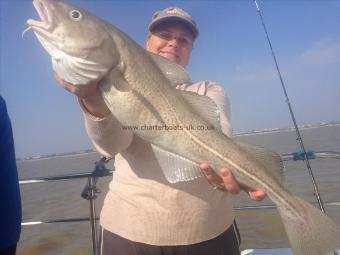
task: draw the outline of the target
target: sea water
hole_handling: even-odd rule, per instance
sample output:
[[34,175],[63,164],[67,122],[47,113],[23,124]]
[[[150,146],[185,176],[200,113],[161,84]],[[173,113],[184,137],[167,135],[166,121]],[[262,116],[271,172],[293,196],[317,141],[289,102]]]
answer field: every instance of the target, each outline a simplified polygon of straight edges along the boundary
[[[87,181],[85,178],[79,180],[63,181],[35,184],[21,184],[21,189],[23,209],[23,221],[27,222],[89,217],[89,202],[81,198],[80,194]],[[91,228],[89,222],[81,222],[77,223],[54,223],[38,224],[30,226],[23,226],[21,239],[18,246],[18,255],[36,255],[45,254],[54,255],[61,254],[66,255],[91,254]],[[285,248],[289,247],[281,221],[275,209],[236,210],[237,223],[241,233],[243,249],[256,248],[252,255],[280,254],[285,255],[291,254],[289,249],[267,250],[267,248]],[[91,172],[94,168],[94,163],[101,157],[96,153],[86,153],[79,155],[72,155],[22,161],[18,162],[19,175],[21,179],[76,173]],[[311,161],[312,168],[324,202],[340,201],[339,189],[340,185],[340,159],[318,159]],[[237,139],[271,149],[281,154],[292,153],[300,150],[296,137],[295,131],[280,131],[259,133],[237,136]],[[311,180],[304,162],[287,161],[285,165],[285,185],[290,191],[308,201],[312,202],[316,201]],[[340,125],[306,129],[301,131],[307,149],[318,151],[335,151],[340,152]],[[251,201],[246,194],[232,196],[236,207],[251,205],[268,205],[273,203],[267,199],[261,202]],[[102,191],[96,200],[97,211],[98,215],[111,177],[105,177],[100,179],[98,186]],[[340,225],[340,206],[326,206],[326,213]]]

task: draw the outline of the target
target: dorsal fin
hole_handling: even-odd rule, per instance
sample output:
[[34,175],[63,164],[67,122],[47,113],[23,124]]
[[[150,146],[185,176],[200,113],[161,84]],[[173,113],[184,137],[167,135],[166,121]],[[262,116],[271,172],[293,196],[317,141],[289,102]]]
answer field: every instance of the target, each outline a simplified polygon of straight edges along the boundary
[[268,149],[256,146],[246,143],[240,141],[234,140],[239,146],[263,164],[268,171],[268,174],[272,175],[279,183],[283,183],[284,177],[283,171],[284,167],[282,160],[279,154]]

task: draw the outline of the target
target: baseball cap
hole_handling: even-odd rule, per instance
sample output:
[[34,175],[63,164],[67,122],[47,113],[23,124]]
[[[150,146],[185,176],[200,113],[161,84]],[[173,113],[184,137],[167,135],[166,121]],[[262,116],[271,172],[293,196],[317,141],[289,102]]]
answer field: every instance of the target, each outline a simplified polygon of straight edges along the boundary
[[192,33],[195,39],[198,35],[199,31],[196,23],[190,15],[186,12],[180,8],[176,7],[169,7],[162,10],[155,12],[149,25],[149,31],[151,32],[160,24],[167,21],[178,21],[184,24],[189,28]]

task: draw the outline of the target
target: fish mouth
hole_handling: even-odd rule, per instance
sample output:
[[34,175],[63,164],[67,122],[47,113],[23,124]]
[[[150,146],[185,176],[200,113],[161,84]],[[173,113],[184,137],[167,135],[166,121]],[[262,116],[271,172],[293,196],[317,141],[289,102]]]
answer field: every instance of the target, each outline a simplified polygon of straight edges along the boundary
[[50,11],[50,7],[49,9],[47,1],[41,0],[33,0],[33,4],[41,20],[39,21],[40,20],[29,19],[27,22],[28,26],[34,30],[35,31],[44,33],[49,32],[51,32],[54,28],[52,16]]

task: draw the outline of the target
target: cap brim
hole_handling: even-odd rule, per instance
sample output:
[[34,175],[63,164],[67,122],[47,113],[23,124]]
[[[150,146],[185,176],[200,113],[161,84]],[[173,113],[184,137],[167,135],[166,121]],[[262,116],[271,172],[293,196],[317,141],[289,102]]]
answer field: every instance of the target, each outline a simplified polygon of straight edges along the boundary
[[155,28],[161,24],[166,22],[169,21],[177,21],[184,24],[192,33],[194,38],[196,38],[198,34],[198,31],[196,27],[190,22],[183,18],[174,16],[169,16],[171,17],[164,17],[160,18],[153,22],[149,25],[149,31],[152,32]]

